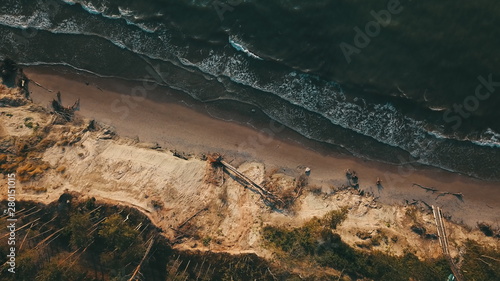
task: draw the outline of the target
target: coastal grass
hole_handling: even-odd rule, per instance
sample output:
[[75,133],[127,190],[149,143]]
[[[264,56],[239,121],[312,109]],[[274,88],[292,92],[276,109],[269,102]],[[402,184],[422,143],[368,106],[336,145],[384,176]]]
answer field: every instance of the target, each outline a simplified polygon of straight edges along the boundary
[[[314,262],[317,267],[334,268],[353,279],[368,278],[375,280],[408,280],[412,277],[416,280],[445,280],[450,272],[447,261],[443,258],[421,261],[412,253],[408,253],[400,257],[392,256],[382,252],[374,250],[368,252],[353,248],[344,242],[338,234],[332,231],[346,218],[348,208],[343,208],[331,212],[322,218],[314,218],[307,222],[301,227],[290,229],[273,226],[267,226],[263,228],[263,237],[268,247],[272,249],[286,262],[293,263],[305,260]],[[382,233],[372,240],[373,247],[383,240],[389,240],[387,236]]]
[[471,240],[467,240],[463,257],[462,272],[463,275],[466,280],[476,281],[483,280],[500,280],[500,251],[497,249],[487,248],[482,246],[476,242]]
[[[177,250],[172,248],[172,242],[166,239],[158,228],[139,210],[129,207],[113,205],[98,201],[94,198],[86,199],[75,193],[64,193],[58,200],[48,205],[27,201],[16,201],[16,208],[28,210],[36,215],[25,214],[18,217],[17,225],[30,225],[32,221],[37,220],[32,226],[19,229],[16,233],[18,240],[16,256],[16,263],[19,267],[15,274],[15,280],[24,281],[38,280],[43,281],[55,280],[66,281],[128,280],[143,258],[150,239],[155,239],[152,248],[140,268],[141,280],[161,281],[168,280],[220,280],[224,281],[235,280],[299,280],[296,274],[288,272],[253,254],[234,255],[223,253]],[[11,277],[6,263],[9,246],[6,237],[0,239],[0,281]],[[208,247],[214,240],[207,235],[201,242]],[[8,233],[6,229],[0,232],[0,237]],[[26,238],[22,248],[21,242]],[[6,200],[0,203],[6,205]]]

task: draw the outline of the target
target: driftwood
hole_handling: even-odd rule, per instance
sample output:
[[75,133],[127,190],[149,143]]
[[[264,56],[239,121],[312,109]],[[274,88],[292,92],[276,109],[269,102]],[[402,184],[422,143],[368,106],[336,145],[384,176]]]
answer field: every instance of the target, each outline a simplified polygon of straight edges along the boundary
[[413,201],[411,203],[406,200],[406,203],[409,205],[417,205],[419,201],[414,199],[412,199]]
[[45,90],[49,92],[53,92],[54,91],[45,87],[39,83],[35,81],[30,79],[29,81],[33,83],[37,86],[40,87]]
[[346,169],[345,172],[346,176],[349,186],[354,188],[357,189],[359,188],[359,179],[357,173],[354,171],[349,170],[351,169]]
[[436,199],[442,196],[444,196],[450,194],[450,192],[440,192],[436,198]]
[[80,108],[80,99],[77,99],[77,100],[72,106],[66,107],[62,105],[61,94],[60,92],[57,92],[57,99],[54,99],[51,104],[55,114],[60,117],[61,117],[63,121],[68,122],[72,120],[74,116],[75,111],[79,110]]
[[460,200],[463,201],[463,194],[461,193],[451,193],[452,195],[456,197]]
[[228,170],[232,172],[241,183],[246,187],[250,187],[259,194],[263,198],[272,204],[279,207],[285,207],[286,203],[279,197],[262,186],[256,183],[252,180],[240,172],[234,167],[222,159],[222,155],[216,153],[208,156],[208,161],[213,165],[221,165]]
[[[181,159],[186,160],[190,159],[187,157],[190,156],[185,154],[187,153],[176,151],[178,150],[173,150],[172,152],[174,157],[180,158]],[[159,147],[159,145],[156,146]]]
[[413,186],[417,186],[427,191],[431,191],[433,193],[438,191],[437,189],[430,187],[426,187],[416,183],[413,183]]
[[432,210],[432,206],[425,202],[426,201],[420,200],[420,202],[421,202],[425,205],[431,210]]
[[413,183],[413,186],[417,186],[427,191],[431,191],[433,193],[438,192],[439,193],[436,198],[437,199],[442,196],[448,195],[452,195],[456,197],[461,201],[463,201],[463,194],[461,193],[442,192],[432,187],[426,187],[416,183]]
[[405,205],[411,205],[415,206],[419,203],[422,203],[423,204],[431,210],[432,210],[432,206],[425,202],[426,201],[420,200],[412,199],[412,202],[410,202],[407,200],[405,200]]
[[273,193],[269,191],[260,185],[256,183],[240,172],[237,169],[226,162],[222,160],[219,162],[226,168],[232,172],[237,176],[244,181],[249,185],[256,188],[262,197],[267,199],[272,202],[281,206],[285,206],[285,205],[284,201],[279,198]]

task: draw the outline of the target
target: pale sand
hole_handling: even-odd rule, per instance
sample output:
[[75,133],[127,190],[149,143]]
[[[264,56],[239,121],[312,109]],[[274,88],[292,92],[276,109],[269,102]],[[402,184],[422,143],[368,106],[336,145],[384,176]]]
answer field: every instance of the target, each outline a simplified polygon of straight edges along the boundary
[[[142,84],[114,79],[71,73],[62,73],[62,69],[53,72],[43,68],[30,68],[25,70],[28,77],[55,92],[49,92],[31,83],[32,97],[35,102],[47,105],[54,96],[56,91],[61,91],[64,104],[71,105],[77,98],[81,98],[81,116],[94,119],[114,126],[119,135],[132,138],[138,136],[142,142],[158,142],[162,147],[196,153],[205,152],[220,152],[225,154],[228,160],[235,159],[235,164],[250,160],[264,162],[267,168],[278,167],[297,173],[307,166],[313,170],[310,176],[311,182],[325,186],[339,186],[346,182],[344,169],[349,168],[356,171],[359,176],[361,189],[374,193],[384,203],[404,203],[404,200],[423,200],[427,203],[443,207],[445,213],[451,214],[453,220],[475,226],[477,221],[484,221],[498,225],[500,210],[500,183],[483,181],[428,167],[415,167],[409,172],[408,167],[400,167],[361,159],[332,152],[325,156],[324,149],[314,150],[308,147],[316,147],[314,143],[286,130],[278,132],[272,139],[262,137],[258,130],[269,130],[276,127],[268,122],[261,122],[257,130],[249,126],[213,118],[199,105],[188,97],[184,97],[166,88],[160,87],[147,92],[147,100],[135,101],[129,96],[133,88]],[[412,185],[414,183],[434,187],[444,192],[462,192],[463,202],[451,195],[439,197]],[[131,101],[126,116],[123,111],[113,111],[113,104],[125,98]],[[383,180],[383,189],[378,190],[374,183],[378,176]],[[115,109],[125,104],[121,102],[114,105]]]

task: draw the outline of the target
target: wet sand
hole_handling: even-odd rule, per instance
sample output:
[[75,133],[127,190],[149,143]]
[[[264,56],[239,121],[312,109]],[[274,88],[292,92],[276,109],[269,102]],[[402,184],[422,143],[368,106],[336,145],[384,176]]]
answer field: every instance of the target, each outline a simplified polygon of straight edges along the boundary
[[[30,84],[33,100],[37,103],[47,106],[59,90],[62,94],[63,104],[71,105],[76,99],[81,98],[81,109],[77,114],[86,118],[91,118],[114,127],[118,134],[125,137],[136,138],[143,142],[155,142],[166,149],[175,149],[196,154],[200,153],[219,152],[236,165],[248,161],[264,162],[268,169],[276,168],[295,175],[302,172],[306,166],[311,168],[310,183],[321,185],[326,193],[331,186],[338,187],[347,183],[344,170],[348,169],[356,171],[359,177],[360,189],[373,193],[380,202],[402,204],[420,199],[430,205],[440,206],[455,221],[475,226],[478,220],[498,225],[500,218],[500,183],[479,180],[431,167],[416,165],[397,166],[358,158],[342,152],[337,148],[309,140],[269,119],[258,111],[253,111],[251,106],[238,105],[238,112],[235,104],[221,102],[219,106],[199,103],[187,95],[168,88],[113,78],[102,78],[64,68],[31,67],[24,70],[29,78],[40,84],[45,88]],[[450,194],[441,196],[437,193],[427,192],[412,183],[428,187],[433,187],[441,192],[463,193],[462,200]],[[378,176],[382,181],[382,187],[377,187],[375,183]]]

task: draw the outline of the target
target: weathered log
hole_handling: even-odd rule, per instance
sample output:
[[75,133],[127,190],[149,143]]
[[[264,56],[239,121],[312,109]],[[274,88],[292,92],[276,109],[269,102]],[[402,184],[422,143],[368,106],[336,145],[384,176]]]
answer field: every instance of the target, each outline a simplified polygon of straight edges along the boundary
[[430,187],[426,187],[416,183],[413,183],[413,186],[417,186],[427,191],[431,191],[433,193],[438,191],[437,189]]
[[264,198],[269,199],[274,202],[280,204],[284,207],[285,203],[273,193],[269,191],[260,185],[256,183],[240,172],[237,169],[226,162],[220,159],[219,163],[220,163],[226,168],[231,171],[238,176],[238,177],[257,189]]

